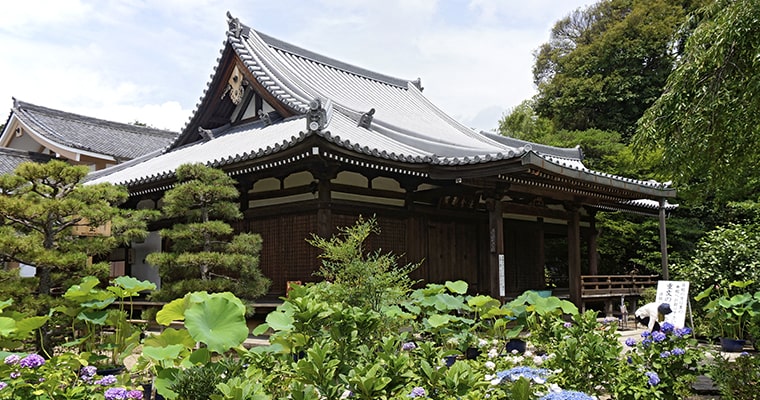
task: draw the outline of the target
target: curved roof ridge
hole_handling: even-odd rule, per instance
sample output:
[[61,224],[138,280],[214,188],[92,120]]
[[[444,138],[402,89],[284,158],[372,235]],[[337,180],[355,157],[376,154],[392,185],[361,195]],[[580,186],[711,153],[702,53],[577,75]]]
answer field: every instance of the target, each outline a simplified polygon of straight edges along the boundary
[[567,148],[547,145],[493,133],[481,131],[481,134],[494,140],[512,147],[524,147],[528,146],[539,153],[549,155],[555,157],[581,161],[583,158],[582,149],[578,146]]
[[[309,102],[314,96],[304,87],[303,82],[294,82],[295,74],[284,75],[281,71],[290,69],[285,62],[277,57],[257,35],[254,30],[246,37],[237,37],[234,32],[228,31],[228,42],[249,71],[264,88],[289,107],[299,112],[306,112]],[[283,93],[276,93],[279,88]]]
[[295,55],[328,66],[359,76],[403,88],[407,88],[407,84],[411,81],[406,79],[393,77],[383,74],[319,54],[268,35],[257,30],[253,30],[266,44],[272,47]]

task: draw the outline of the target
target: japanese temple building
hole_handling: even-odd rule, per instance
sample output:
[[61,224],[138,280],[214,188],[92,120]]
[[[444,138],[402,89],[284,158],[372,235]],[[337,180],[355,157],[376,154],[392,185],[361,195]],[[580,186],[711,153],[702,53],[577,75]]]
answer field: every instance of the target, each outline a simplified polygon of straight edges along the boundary
[[[359,216],[376,216],[382,233],[372,238],[369,247],[403,256],[401,262],[423,262],[411,277],[430,283],[461,279],[468,282],[472,291],[503,298],[526,290],[544,288],[545,240],[558,236],[566,240],[570,299],[580,303],[580,274],[597,271],[595,215],[598,210],[625,210],[663,216],[676,192],[667,184],[615,176],[585,168],[581,148],[555,148],[470,129],[449,117],[424,97],[420,81],[395,78],[331,59],[253,30],[228,14],[229,30],[218,63],[194,113],[178,137],[159,154],[152,154],[91,174],[91,181],[126,185],[130,192],[129,208],[158,208],[164,191],[173,186],[175,169],[183,163],[199,162],[224,170],[240,184],[240,206],[246,216],[235,228],[263,235],[260,269],[272,282],[270,296],[284,296],[287,281],[312,281],[319,264],[317,251],[304,240],[312,234],[331,236],[338,227],[352,225]],[[135,277],[157,279],[156,271],[144,263],[144,254],[162,249],[157,231],[143,243],[135,243],[130,271]],[[583,240],[590,255],[581,254]]]

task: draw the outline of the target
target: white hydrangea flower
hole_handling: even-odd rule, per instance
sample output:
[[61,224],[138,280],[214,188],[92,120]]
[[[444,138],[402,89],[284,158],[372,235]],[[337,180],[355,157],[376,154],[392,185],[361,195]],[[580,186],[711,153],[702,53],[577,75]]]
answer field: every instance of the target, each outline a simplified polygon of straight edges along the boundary
[[496,366],[494,362],[490,361],[488,361],[484,364],[486,368],[491,370],[495,369]]

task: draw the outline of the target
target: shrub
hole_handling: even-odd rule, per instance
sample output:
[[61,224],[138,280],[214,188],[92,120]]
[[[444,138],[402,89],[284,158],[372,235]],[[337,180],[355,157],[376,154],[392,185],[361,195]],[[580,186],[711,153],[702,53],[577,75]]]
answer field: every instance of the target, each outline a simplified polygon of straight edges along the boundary
[[717,385],[723,398],[727,400],[747,400],[760,399],[760,357],[757,355],[751,355],[743,353],[732,362],[728,357],[720,356],[715,357],[715,362],[709,369],[708,374]]

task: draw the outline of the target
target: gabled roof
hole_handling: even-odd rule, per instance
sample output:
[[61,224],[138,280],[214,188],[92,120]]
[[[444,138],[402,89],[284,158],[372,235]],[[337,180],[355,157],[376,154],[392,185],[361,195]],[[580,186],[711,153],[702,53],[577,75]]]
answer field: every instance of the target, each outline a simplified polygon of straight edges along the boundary
[[[528,169],[595,185],[603,185],[641,194],[645,197],[674,197],[674,190],[658,182],[634,180],[589,170],[583,165],[581,148],[559,148],[535,144],[494,134],[474,131],[452,119],[423,96],[420,82],[390,77],[322,56],[250,29],[228,14],[230,27],[220,61],[192,117],[176,141],[161,155],[109,174],[108,169],[98,174],[94,181],[131,185],[140,185],[171,177],[175,169],[183,163],[196,162],[222,167],[271,155],[294,147],[310,137],[318,138],[355,154],[407,166],[409,171],[452,170],[459,172],[469,168],[482,172],[484,166],[492,166],[488,176],[495,176],[500,165],[519,164]],[[261,120],[231,124],[211,123],[209,109],[226,107],[227,115],[232,115],[233,105],[220,103],[227,93],[225,87],[232,73],[232,66],[243,66],[246,82],[263,97],[277,102],[275,116],[269,124]],[[198,129],[207,131],[204,138]]]
[[19,164],[30,161],[43,163],[52,160],[51,156],[39,153],[0,147],[0,175],[11,173],[17,168]]
[[112,159],[117,162],[139,157],[168,145],[178,134],[174,132],[146,127],[103,120],[43,107],[14,99],[13,107],[4,131],[0,137],[0,142],[5,147],[16,133],[10,131],[12,126],[21,125],[24,132],[33,135],[40,146],[52,149],[65,149],[71,152],[85,154],[95,157]]

